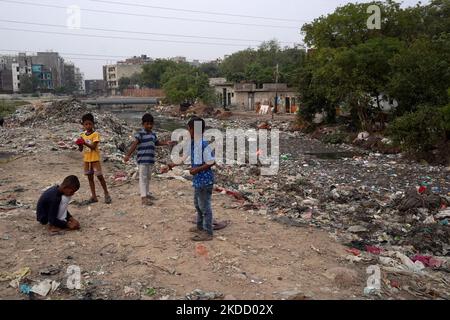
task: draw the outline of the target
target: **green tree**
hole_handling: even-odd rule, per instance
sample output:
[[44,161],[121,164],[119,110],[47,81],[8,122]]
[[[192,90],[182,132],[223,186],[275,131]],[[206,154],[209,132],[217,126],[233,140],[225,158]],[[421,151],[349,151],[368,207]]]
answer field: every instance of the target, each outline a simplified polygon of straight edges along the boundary
[[279,44],[276,40],[273,40],[262,43],[256,50],[248,49],[237,52],[228,57],[221,63],[220,68],[221,74],[226,77],[229,81],[238,82],[244,81],[249,82],[254,82],[259,85],[266,83],[276,82],[276,66],[279,65],[279,82],[285,82],[290,86],[295,86],[298,82],[298,70],[302,64],[306,55],[305,50],[297,47],[293,48],[281,48]]
[[119,80],[119,90],[122,91],[127,88],[132,87],[130,86],[141,85],[142,83],[142,75],[139,73],[135,73],[129,77],[123,77],[120,79]]
[[142,86],[142,73],[135,72],[137,73],[132,74],[130,78],[130,83],[133,85],[138,85]]
[[330,121],[333,121],[333,109],[337,107],[346,107],[351,112],[353,125],[367,129],[381,111],[379,95],[387,94],[399,102],[398,115],[414,109],[421,104],[444,106],[448,100],[446,93],[450,80],[450,44],[448,31],[449,19],[449,0],[436,0],[425,6],[420,4],[409,8],[401,8],[399,4],[389,0],[382,2],[373,2],[382,8],[382,30],[369,30],[366,25],[368,15],[366,11],[368,4],[349,4],[338,8],[330,15],[321,17],[302,27],[306,43],[314,49],[308,55],[298,73],[299,86],[302,99],[301,115],[307,119],[311,119],[315,113],[326,110]]
[[120,78],[118,83],[119,87],[119,90],[122,91],[127,88],[131,85],[131,79],[128,77],[124,77]]
[[234,53],[225,59],[220,65],[220,71],[229,81],[236,82],[240,82],[247,79],[245,75],[247,66],[251,64],[255,59],[256,54],[255,54],[254,50],[250,49],[245,50]]
[[418,105],[425,104],[433,106],[441,106],[448,103],[448,99],[447,90],[450,84],[450,33],[442,35],[434,40],[422,37],[417,39],[410,45],[404,48],[390,60],[390,64],[393,71],[393,74],[388,86],[390,95],[396,98],[399,102],[400,107],[397,111],[400,115],[406,112],[415,110]]
[[359,45],[351,47],[331,48],[319,49],[312,54],[306,62],[306,66],[301,69],[300,82],[300,93],[302,97],[302,103],[306,105],[303,115],[310,113],[306,119],[311,119],[314,113],[326,111],[330,122],[335,118],[335,107],[346,107],[356,121],[355,125],[369,130],[372,120],[381,111],[379,97],[387,91],[386,87],[391,75],[389,60],[401,49],[402,43],[395,39],[387,38],[378,38],[369,40]]
[[[368,3],[351,3],[338,8],[331,14],[317,18],[313,22],[303,25],[302,31],[305,35],[305,42],[310,47],[319,48],[328,47],[332,48],[347,47],[363,43],[370,39],[380,37],[392,37],[404,41],[411,41],[423,34],[429,34],[427,26],[423,23],[426,11],[428,7],[419,6],[402,9],[400,3],[390,0],[385,1],[375,1]],[[367,9],[370,4],[376,4],[381,10],[382,25],[380,30],[372,30],[367,28],[367,20],[369,16]],[[432,1],[433,4],[438,1]]]
[[204,73],[208,75],[208,77],[213,78],[217,78],[222,76],[219,66],[220,65],[216,62],[206,62],[208,63],[203,63],[199,66],[199,70]]
[[161,81],[167,98],[170,103],[177,104],[186,101],[193,102],[198,99],[202,100],[206,104],[214,102],[215,99],[213,91],[209,84],[208,76],[197,68],[191,66],[187,64],[178,64],[168,69],[163,75]]
[[153,62],[149,64],[144,64],[141,76],[141,85],[152,88],[162,88],[162,82],[161,80],[163,75],[168,69],[177,65],[177,63],[173,61],[165,59],[158,59]]
[[23,93],[32,93],[36,91],[38,87],[38,80],[35,76],[27,74],[24,74],[20,76],[20,91]]

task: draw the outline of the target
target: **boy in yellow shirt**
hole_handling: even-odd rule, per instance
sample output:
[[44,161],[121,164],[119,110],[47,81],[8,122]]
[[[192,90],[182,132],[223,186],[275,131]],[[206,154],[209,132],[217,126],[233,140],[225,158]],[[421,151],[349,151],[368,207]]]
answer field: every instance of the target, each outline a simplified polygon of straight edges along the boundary
[[88,178],[92,196],[89,201],[89,203],[93,203],[98,202],[98,200],[95,189],[94,173],[96,175],[101,184],[104,191],[106,204],[110,204],[112,201],[107,189],[106,182],[103,176],[100,161],[100,156],[99,147],[100,137],[99,133],[94,130],[94,118],[92,114],[85,114],[82,118],[82,122],[85,132],[81,133],[81,138],[77,143],[79,146],[79,152],[83,151],[84,171]]

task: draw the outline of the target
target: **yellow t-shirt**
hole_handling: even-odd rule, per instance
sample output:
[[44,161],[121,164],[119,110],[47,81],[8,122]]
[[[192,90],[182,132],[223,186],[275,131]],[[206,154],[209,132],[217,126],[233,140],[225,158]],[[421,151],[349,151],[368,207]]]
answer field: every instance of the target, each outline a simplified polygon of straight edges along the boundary
[[[97,149],[93,150],[86,146],[83,147],[84,162],[95,162],[100,161],[99,143],[98,145],[97,143]],[[94,131],[94,132],[89,135],[87,135],[84,131],[81,135],[81,139],[82,137],[87,143],[92,144],[95,142],[100,142],[100,136],[98,132]]]

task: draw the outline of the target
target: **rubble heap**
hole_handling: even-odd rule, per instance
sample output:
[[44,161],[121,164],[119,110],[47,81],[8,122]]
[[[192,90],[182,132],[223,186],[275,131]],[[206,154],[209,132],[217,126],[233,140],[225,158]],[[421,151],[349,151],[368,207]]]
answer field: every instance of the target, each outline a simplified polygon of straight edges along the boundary
[[[109,112],[100,112],[96,109],[85,104],[76,99],[66,100],[28,105],[18,109],[13,115],[6,119],[6,125],[0,129],[0,138],[1,144],[0,151],[16,156],[23,156],[45,152],[67,152],[67,150],[79,150],[75,143],[82,130],[81,119],[82,115],[89,112],[93,114],[96,122],[96,130],[101,134],[101,142],[100,146],[103,162],[112,161],[117,170],[108,178],[116,182],[122,182],[136,176],[137,169],[133,162],[124,165],[123,158],[125,153],[131,144],[134,132],[139,129],[132,127]],[[167,132],[161,131],[157,133],[161,139],[168,139],[171,134]],[[158,154],[158,158],[167,159],[169,150],[162,150]]]

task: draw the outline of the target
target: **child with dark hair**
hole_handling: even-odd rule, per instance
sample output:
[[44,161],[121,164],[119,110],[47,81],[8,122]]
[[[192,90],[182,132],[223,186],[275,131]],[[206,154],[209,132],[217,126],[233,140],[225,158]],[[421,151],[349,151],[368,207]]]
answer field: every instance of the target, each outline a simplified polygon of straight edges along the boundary
[[[215,165],[215,161],[214,156],[207,142],[203,140],[203,136],[205,129],[205,122],[202,118],[196,117],[192,117],[187,125],[191,139],[189,148],[190,154],[185,157],[186,160],[190,155],[191,161],[191,165],[190,174],[193,175],[194,199],[194,204],[197,214],[197,226],[190,229],[191,232],[198,233],[191,239],[194,241],[209,241],[213,239],[213,214],[211,204],[214,180],[214,175],[211,168]],[[171,163],[165,168],[161,172],[166,172],[178,165],[182,165],[184,161],[180,164]]]
[[142,124],[143,128],[135,134],[135,140],[131,146],[129,151],[124,159],[125,163],[129,161],[131,156],[137,148],[137,161],[139,168],[139,179],[140,193],[142,201],[142,205],[153,205],[152,200],[156,200],[156,198],[150,194],[149,185],[151,177],[151,173],[155,160],[155,146],[168,146],[172,144],[170,141],[162,142],[159,141],[155,133],[152,131],[154,123],[154,119],[152,115],[147,113],[142,116]]
[[98,132],[94,130],[95,123],[93,115],[89,113],[82,116],[82,124],[85,131],[81,134],[81,138],[76,142],[79,146],[79,152],[83,151],[84,171],[88,178],[92,196],[91,197],[88,202],[93,203],[98,202],[95,187],[94,175],[96,175],[101,184],[104,191],[106,204],[110,204],[112,201],[107,189],[106,182],[103,176],[100,161],[100,154],[99,150],[100,136]]
[[54,186],[45,191],[38,200],[36,213],[37,215],[37,221],[44,225],[49,224],[49,230],[52,232],[56,232],[65,229],[72,230],[76,230],[80,228],[80,223],[71,216],[67,209],[72,196],[80,189],[80,182],[76,176],[71,175],[65,178],[61,185]]

